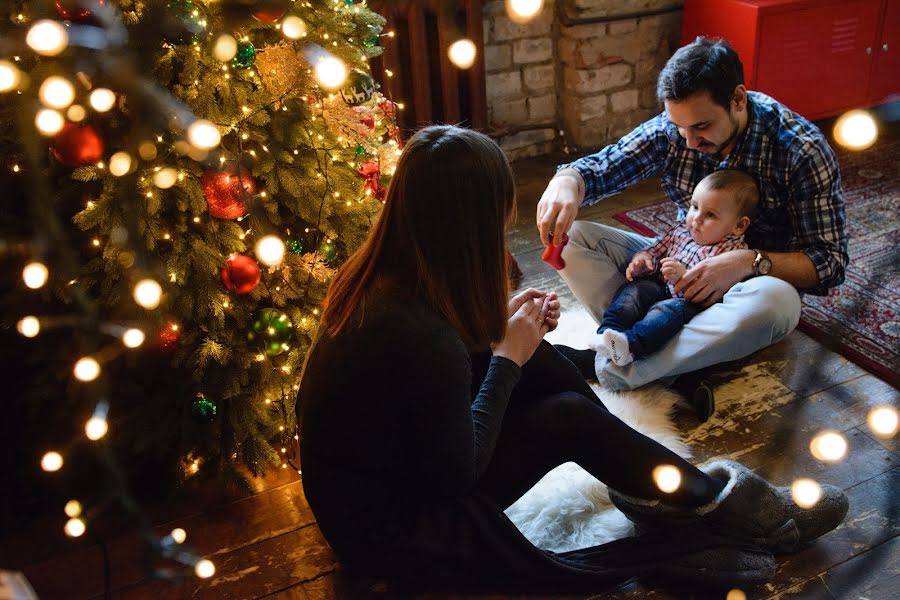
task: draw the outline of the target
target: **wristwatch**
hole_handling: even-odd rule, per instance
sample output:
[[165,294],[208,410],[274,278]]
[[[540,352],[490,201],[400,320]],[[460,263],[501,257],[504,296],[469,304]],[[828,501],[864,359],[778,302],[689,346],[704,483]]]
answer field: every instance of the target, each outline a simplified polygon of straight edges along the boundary
[[772,266],[772,262],[769,256],[760,250],[756,250],[756,257],[753,263],[754,274],[758,276],[767,275],[771,270]]

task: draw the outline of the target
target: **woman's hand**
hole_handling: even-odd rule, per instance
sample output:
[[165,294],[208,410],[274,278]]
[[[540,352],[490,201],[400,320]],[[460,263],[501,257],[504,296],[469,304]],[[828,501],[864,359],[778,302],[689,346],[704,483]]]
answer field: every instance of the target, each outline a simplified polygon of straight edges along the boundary
[[509,319],[505,336],[502,340],[492,347],[494,355],[502,356],[511,360],[520,366],[524,365],[531,357],[548,329],[547,319],[549,312],[548,306],[551,302],[545,294],[543,298],[527,298]]
[[549,331],[554,331],[557,327],[560,314],[560,304],[557,294],[540,291],[533,288],[529,288],[512,297],[508,304],[508,317],[512,317],[521,306],[525,302],[529,300],[538,300],[543,301],[546,297],[547,303],[545,321]]

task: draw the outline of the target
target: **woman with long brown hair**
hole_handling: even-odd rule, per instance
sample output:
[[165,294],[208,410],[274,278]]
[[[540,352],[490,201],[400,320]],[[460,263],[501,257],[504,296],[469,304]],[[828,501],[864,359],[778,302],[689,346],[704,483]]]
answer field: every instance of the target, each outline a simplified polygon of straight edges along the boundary
[[[846,499],[838,489],[826,485],[817,511],[803,513],[783,488],[775,488],[735,462],[716,463],[704,473],[611,415],[571,363],[541,338],[558,323],[559,303],[554,295],[529,289],[508,300],[504,231],[516,211],[512,173],[500,148],[487,135],[451,126],[432,126],[417,132],[405,147],[388,190],[384,209],[368,240],[344,265],[330,288],[318,338],[308,356],[298,397],[304,491],[324,535],[346,566],[375,576],[480,573],[491,577],[512,576],[559,586],[603,586],[636,575],[655,573],[733,584],[764,580],[773,573],[772,551],[792,549],[834,528],[846,513]],[[546,553],[529,544],[502,512],[553,467],[573,460],[609,486],[617,505],[639,525],[640,536],[563,554]],[[652,471],[661,464],[676,466],[683,482],[676,492],[664,493],[654,483]],[[687,526],[691,535],[672,534]]]

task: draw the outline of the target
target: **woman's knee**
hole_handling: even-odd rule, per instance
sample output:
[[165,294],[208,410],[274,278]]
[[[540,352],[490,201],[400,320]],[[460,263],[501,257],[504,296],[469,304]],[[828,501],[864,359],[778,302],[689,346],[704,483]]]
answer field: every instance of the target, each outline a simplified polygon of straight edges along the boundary
[[567,436],[575,435],[589,423],[595,423],[597,418],[603,418],[609,413],[586,396],[577,392],[564,392],[549,396],[544,400],[540,417],[548,429]]

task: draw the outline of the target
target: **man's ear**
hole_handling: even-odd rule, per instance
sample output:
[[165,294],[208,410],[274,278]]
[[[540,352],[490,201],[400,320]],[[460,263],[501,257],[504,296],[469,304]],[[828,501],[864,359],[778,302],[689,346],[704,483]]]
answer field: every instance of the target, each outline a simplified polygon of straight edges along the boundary
[[732,99],[732,106],[736,112],[740,112],[746,110],[747,100],[747,90],[744,84],[738,84],[735,88]]
[[738,236],[744,234],[749,226],[750,222],[750,218],[747,216],[743,216],[738,219],[735,225],[733,232],[733,235]]

